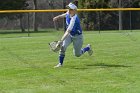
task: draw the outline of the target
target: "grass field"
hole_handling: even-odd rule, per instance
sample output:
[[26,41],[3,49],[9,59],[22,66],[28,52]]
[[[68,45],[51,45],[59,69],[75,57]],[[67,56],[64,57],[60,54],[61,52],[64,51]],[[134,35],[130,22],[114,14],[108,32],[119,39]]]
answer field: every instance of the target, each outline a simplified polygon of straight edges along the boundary
[[126,33],[110,32],[103,32],[100,34],[97,32],[84,32],[84,46],[89,43],[93,45],[94,51],[94,55],[90,57],[87,53],[79,58],[74,57],[72,50],[72,45],[67,49],[66,56],[64,65],[62,68],[54,69],[53,66],[57,64],[58,53],[54,53],[49,50],[48,43],[59,38],[57,36],[61,34],[57,32],[47,32],[45,33],[32,33],[28,38],[26,33],[22,34],[18,33],[10,34],[0,34],[0,93],[140,93],[140,32],[134,32],[129,34],[125,32]]

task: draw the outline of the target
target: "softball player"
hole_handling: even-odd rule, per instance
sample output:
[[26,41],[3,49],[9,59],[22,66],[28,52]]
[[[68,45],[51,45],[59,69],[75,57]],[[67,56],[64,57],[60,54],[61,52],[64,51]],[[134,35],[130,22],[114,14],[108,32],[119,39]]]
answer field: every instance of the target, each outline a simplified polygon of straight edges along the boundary
[[84,48],[82,48],[83,43],[83,39],[82,30],[80,25],[80,21],[78,16],[77,13],[77,9],[76,5],[72,4],[74,3],[69,3],[69,5],[67,5],[68,11],[65,13],[61,15],[59,15],[53,18],[53,21],[55,21],[61,18],[66,18],[66,30],[60,41],[59,40],[56,46],[57,47],[61,44],[62,44],[62,48],[60,49],[59,58],[59,62],[55,67],[55,68],[60,67],[64,64],[63,63],[65,57],[65,53],[68,46],[72,43],[73,43],[73,49],[74,47],[73,51],[75,56],[78,57],[79,57],[87,51],[90,56],[94,53],[93,52],[90,44],[89,44]]

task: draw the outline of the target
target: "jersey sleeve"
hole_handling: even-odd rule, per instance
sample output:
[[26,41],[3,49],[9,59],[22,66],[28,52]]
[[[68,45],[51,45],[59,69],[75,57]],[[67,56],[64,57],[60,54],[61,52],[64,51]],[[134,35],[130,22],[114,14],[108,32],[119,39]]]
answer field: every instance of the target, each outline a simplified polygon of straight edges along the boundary
[[69,25],[67,29],[67,30],[71,31],[73,28],[76,20],[76,16],[75,16],[73,17],[72,17]]
[[62,17],[66,17],[66,16],[69,12],[68,10],[67,12],[60,15]]

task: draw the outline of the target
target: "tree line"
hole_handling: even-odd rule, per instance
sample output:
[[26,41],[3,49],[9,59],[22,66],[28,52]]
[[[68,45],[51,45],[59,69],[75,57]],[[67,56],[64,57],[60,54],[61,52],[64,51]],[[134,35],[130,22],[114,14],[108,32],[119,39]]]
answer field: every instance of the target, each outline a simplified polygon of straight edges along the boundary
[[[90,9],[91,8],[95,9],[98,8],[120,8],[118,7],[125,8],[131,7],[135,8],[139,8],[140,6],[140,0],[57,0],[59,1],[53,0],[1,0],[0,3],[0,10],[14,10],[19,9],[17,10],[32,9],[52,9],[65,8],[65,5],[72,1],[78,6],[78,8]],[[79,14],[81,21],[82,27],[86,30],[105,30],[112,29],[110,30],[119,29],[120,26],[120,29],[139,29],[140,27],[140,12],[138,11],[121,11],[103,12],[97,11],[99,12],[80,12]],[[27,24],[29,20],[30,21],[30,27],[33,26],[31,27],[35,30],[33,31],[38,31],[38,28],[45,28],[52,27],[53,23],[50,19],[52,20],[53,17],[60,13],[46,13],[48,14],[42,13],[31,13],[27,14],[23,13],[11,13],[7,14],[0,14],[0,20],[4,19],[9,20],[19,20],[19,24],[22,31],[23,33],[28,26]],[[59,27],[64,27],[62,26],[62,22],[61,20],[58,24]],[[29,16],[30,18],[31,19],[27,20],[24,19],[28,19]]]
[[[140,27],[140,12],[138,11],[119,11],[115,12],[111,11],[113,12],[94,12],[80,13],[80,15],[84,29],[89,30],[106,30],[111,29],[109,30],[120,29],[139,29]],[[87,9],[91,8],[95,9],[98,8],[139,8],[140,6],[140,0],[78,0],[78,2],[79,8],[83,8]]]

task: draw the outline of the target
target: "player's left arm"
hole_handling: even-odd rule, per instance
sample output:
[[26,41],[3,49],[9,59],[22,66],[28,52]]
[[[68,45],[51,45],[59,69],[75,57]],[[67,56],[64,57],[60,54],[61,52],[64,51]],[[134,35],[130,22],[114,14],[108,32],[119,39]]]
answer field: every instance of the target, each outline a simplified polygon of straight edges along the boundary
[[64,35],[62,36],[61,41],[64,41],[68,35],[69,35],[73,28],[75,23],[75,19],[77,18],[73,17],[72,18],[68,27]]
[[59,43],[63,42],[70,33],[72,30],[74,26],[76,18],[75,19],[75,15],[74,18],[73,16],[68,27],[66,31],[62,37],[59,42],[61,42]]

